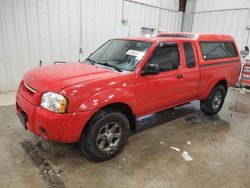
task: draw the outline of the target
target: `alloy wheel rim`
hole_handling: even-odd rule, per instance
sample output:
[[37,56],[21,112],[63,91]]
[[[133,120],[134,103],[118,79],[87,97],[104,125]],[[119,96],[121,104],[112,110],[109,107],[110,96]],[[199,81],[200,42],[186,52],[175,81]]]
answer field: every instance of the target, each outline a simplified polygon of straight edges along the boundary
[[111,122],[106,124],[102,127],[97,135],[96,140],[96,144],[99,150],[106,153],[111,153],[115,151],[119,145],[121,139],[122,131],[121,126],[119,123],[115,122]]
[[213,109],[218,109],[222,102],[222,94],[219,92],[217,92],[214,97],[213,102],[212,100],[212,105]]

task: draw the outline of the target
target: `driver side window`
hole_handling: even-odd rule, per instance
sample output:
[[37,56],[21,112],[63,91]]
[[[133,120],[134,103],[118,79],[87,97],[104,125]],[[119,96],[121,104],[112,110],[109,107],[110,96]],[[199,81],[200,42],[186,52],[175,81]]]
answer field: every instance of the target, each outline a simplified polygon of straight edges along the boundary
[[153,54],[148,63],[151,64],[158,64],[160,72],[165,72],[165,71],[178,69],[179,65],[179,59],[178,46],[176,45],[160,45],[153,53]]

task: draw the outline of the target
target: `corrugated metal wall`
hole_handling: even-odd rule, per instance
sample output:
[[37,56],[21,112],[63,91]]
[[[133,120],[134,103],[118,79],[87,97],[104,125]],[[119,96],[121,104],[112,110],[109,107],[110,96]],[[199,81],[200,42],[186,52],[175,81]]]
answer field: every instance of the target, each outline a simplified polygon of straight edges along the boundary
[[[0,0],[0,91],[4,91],[15,90],[24,72],[39,65],[39,61],[42,60],[44,64],[52,64],[55,60],[70,61],[75,61],[85,57],[107,40],[114,37],[123,36],[140,36],[141,27],[147,27],[156,29],[160,26],[167,31],[180,31],[181,27],[181,23],[182,13],[178,12],[178,0],[144,0],[136,1],[124,0],[124,17],[128,22],[124,26],[121,22],[123,0]],[[80,58],[79,50],[81,47],[84,51]]]
[[45,64],[50,63],[56,60],[77,60],[79,56],[80,36],[80,17],[79,0],[21,0],[0,0],[0,68],[0,91],[15,90],[24,72],[39,65],[39,61],[42,60]]
[[249,33],[249,29],[247,29],[248,25],[250,28],[250,1],[242,0],[234,1],[236,0],[223,0],[219,1],[211,0],[210,1],[196,0],[197,2],[194,14],[193,24],[192,31],[197,32],[216,33],[229,34],[234,36],[237,42],[240,49],[242,49],[246,45],[250,46]]
[[[109,0],[109,3],[105,3],[108,1],[93,0],[91,1],[84,1],[83,8],[83,48],[84,52],[83,56],[85,57],[89,55],[95,49],[110,38],[122,36],[140,36],[142,27],[152,28],[158,30],[159,25],[166,31],[181,31],[181,23],[182,13],[178,12],[178,7],[177,5],[176,10],[172,10],[161,7],[156,6],[153,4],[147,4],[134,1],[124,1],[124,18],[127,19],[127,24],[121,24],[122,12],[122,1],[113,0]],[[174,3],[179,1],[171,1]]]
[[238,44],[238,45],[241,49],[246,45],[250,45],[250,40],[249,42],[248,36],[249,30],[246,29],[248,23],[250,10],[248,9],[236,9],[232,10],[215,11],[203,12],[195,12],[194,16],[193,27],[193,32],[219,33],[224,34],[229,34],[234,36]]

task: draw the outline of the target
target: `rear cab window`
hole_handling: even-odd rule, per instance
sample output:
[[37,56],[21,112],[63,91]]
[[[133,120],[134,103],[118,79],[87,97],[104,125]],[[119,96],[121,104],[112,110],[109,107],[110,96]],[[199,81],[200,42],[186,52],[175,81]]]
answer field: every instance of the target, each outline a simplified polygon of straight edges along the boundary
[[233,42],[223,41],[217,41],[215,42],[200,42],[200,44],[202,55],[204,60],[212,60],[216,59],[229,58],[238,57],[238,55],[235,46]]
[[186,63],[187,68],[191,68],[195,67],[196,63],[195,61],[194,50],[193,46],[191,42],[184,42],[183,45],[185,57]]

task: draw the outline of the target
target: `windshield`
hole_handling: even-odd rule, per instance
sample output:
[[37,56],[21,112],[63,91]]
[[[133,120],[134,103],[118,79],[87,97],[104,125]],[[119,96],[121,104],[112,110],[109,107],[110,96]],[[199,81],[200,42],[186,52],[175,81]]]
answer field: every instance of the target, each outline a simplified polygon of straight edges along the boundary
[[132,71],[140,61],[151,45],[151,43],[150,42],[146,42],[129,40],[123,40],[113,39],[115,40],[110,40],[98,49],[85,60],[87,60],[92,61],[90,62],[100,64],[102,65],[111,67],[117,70],[123,70]]

